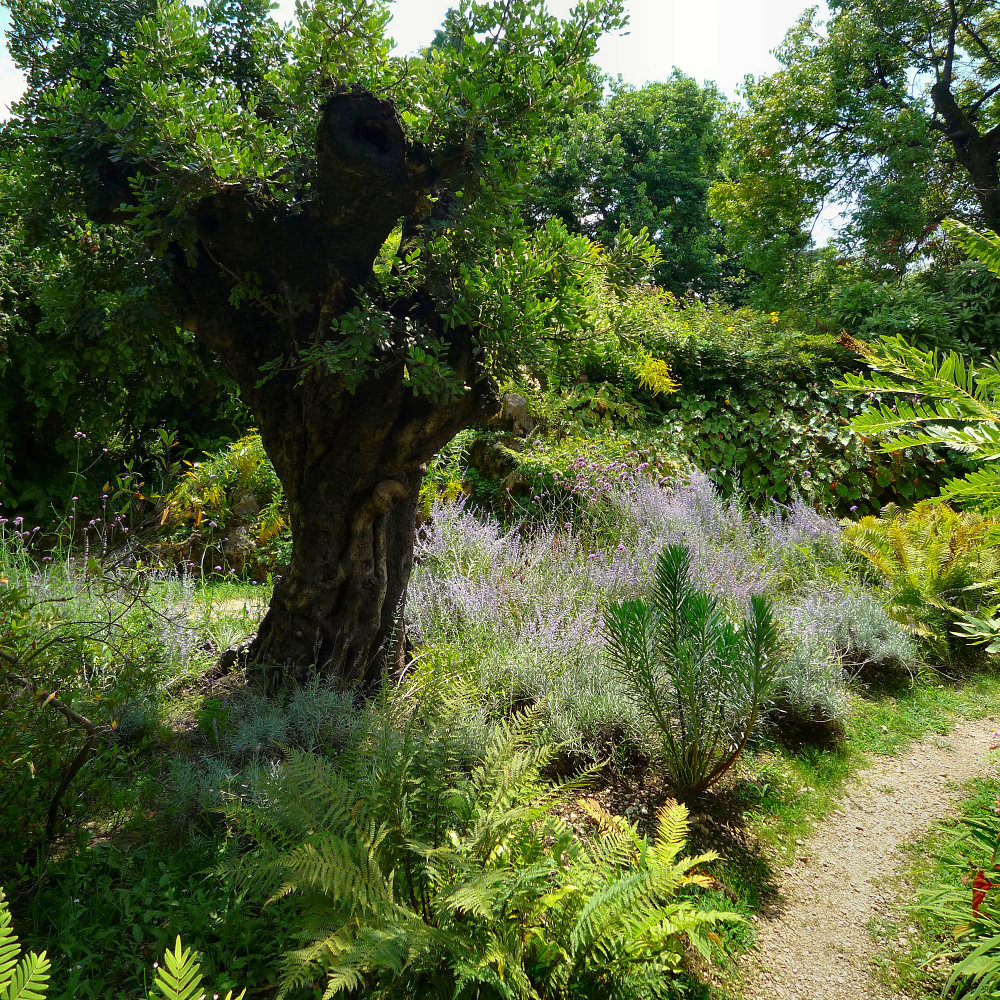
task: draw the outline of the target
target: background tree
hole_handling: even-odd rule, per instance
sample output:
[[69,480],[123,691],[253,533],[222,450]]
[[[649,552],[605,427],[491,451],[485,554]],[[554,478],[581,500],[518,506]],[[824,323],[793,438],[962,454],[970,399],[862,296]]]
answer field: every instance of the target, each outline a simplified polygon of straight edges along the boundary
[[782,68],[769,77],[746,80],[747,107],[732,123],[726,179],[714,187],[710,202],[748,268],[766,278],[765,285],[772,297],[809,244],[812,226],[825,204],[844,206],[845,220],[836,242],[843,252],[864,256],[873,268],[897,275],[926,250],[942,218],[954,216],[1000,232],[1000,20],[993,0],[843,0],[830,4],[832,15],[825,29],[813,8],[791,29],[777,53]]
[[250,655],[254,660],[372,680],[401,646],[397,627],[412,561],[418,491],[425,463],[456,431],[495,408],[494,381],[549,339],[588,329],[603,315],[595,306],[593,271],[604,269],[610,290],[640,277],[651,259],[640,243],[626,240],[609,257],[554,223],[537,232],[523,226],[520,208],[553,116],[593,97],[586,68],[602,32],[624,25],[620,0],[581,0],[567,21],[548,16],[541,0],[516,0],[496,5],[464,0],[449,19],[449,39],[415,61],[391,57],[386,0],[300,0],[293,28],[282,30],[269,18],[269,0],[101,4],[89,0],[14,0],[10,46],[29,83],[3,135],[30,187],[70,217],[126,229],[141,252],[169,270],[171,296],[157,306],[218,354],[253,414],[287,498],[294,544],[290,567],[279,583]]
[[536,216],[560,218],[572,232],[581,233],[609,247],[622,227],[634,234],[646,228],[661,257],[654,274],[658,284],[680,295],[689,290],[710,291],[719,286],[724,250],[721,234],[706,212],[709,186],[715,180],[722,149],[721,122],[724,98],[713,84],[700,85],[675,68],[668,80],[636,89],[619,80],[604,103],[563,118],[553,141],[558,164],[543,174],[531,200]]

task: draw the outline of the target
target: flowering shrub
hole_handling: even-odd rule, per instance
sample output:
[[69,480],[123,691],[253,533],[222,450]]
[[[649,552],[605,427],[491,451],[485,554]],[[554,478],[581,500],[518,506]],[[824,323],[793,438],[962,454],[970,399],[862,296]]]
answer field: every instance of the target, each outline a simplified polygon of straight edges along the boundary
[[648,591],[652,583],[655,553],[667,544],[682,543],[691,551],[691,575],[698,589],[710,590],[730,615],[743,616],[751,596],[787,582],[792,562],[807,566],[810,552],[824,553],[836,548],[839,526],[801,504],[763,516],[747,514],[735,500],[723,500],[707,476],[693,475],[674,487],[640,476],[627,477],[605,493],[606,518],[601,532],[584,531],[572,521],[549,520],[506,528],[492,516],[475,513],[466,501],[435,506],[418,542],[417,562],[407,598],[407,617],[422,646],[446,646],[471,671],[493,708],[540,703],[554,737],[598,757],[622,745],[645,748],[649,726],[635,699],[609,662],[602,634],[602,610],[606,602],[633,599]]

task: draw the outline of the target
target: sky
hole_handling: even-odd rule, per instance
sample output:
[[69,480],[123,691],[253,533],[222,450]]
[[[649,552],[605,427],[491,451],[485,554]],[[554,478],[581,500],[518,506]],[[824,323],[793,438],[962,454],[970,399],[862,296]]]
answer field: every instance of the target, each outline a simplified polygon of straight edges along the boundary
[[[711,80],[732,97],[746,74],[761,75],[773,71],[778,65],[770,53],[780,42],[787,30],[811,3],[801,0],[628,0],[627,6],[631,19],[628,35],[604,39],[597,61],[604,71],[615,77],[619,74],[635,86],[666,78],[675,66],[701,82]],[[454,0],[396,0],[391,32],[400,53],[410,53],[428,43]],[[4,46],[0,51],[0,118],[6,117],[9,105],[21,92],[21,78]],[[275,16],[282,21],[292,18],[295,0],[278,0]],[[551,12],[565,16],[574,0],[548,0]],[[7,7],[0,2],[0,30],[5,30],[9,20]]]

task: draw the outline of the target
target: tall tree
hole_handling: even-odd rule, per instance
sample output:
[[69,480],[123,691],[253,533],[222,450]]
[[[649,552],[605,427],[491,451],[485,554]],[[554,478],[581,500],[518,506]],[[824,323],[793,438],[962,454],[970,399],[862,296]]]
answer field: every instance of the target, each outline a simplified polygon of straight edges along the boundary
[[636,89],[619,82],[601,105],[564,117],[553,141],[557,164],[543,174],[533,197],[533,210],[539,217],[559,217],[570,229],[610,246],[623,228],[635,234],[646,228],[661,255],[654,275],[659,285],[681,295],[685,290],[710,291],[719,286],[724,250],[720,230],[707,214],[707,194],[719,166],[724,98],[712,83],[700,87],[695,80],[675,69],[667,80]]
[[13,0],[10,45],[29,82],[2,139],[39,194],[102,225],[127,227],[137,246],[169,269],[172,297],[160,306],[219,355],[255,418],[288,500],[294,551],[249,655],[255,662],[290,665],[282,676],[295,676],[313,666],[351,678],[374,679],[399,649],[398,622],[412,561],[416,504],[424,464],[455,432],[495,406],[494,380],[549,338],[580,332],[601,319],[592,287],[595,267],[626,283],[648,268],[649,254],[635,241],[620,246],[614,260],[555,224],[534,232],[522,224],[520,206],[536,170],[549,119],[593,95],[584,70],[602,33],[625,24],[620,0],[581,0],[566,21],[548,15],[542,0],[462,1],[449,20],[449,37],[417,60],[390,57],[387,0],[298,0],[296,26],[281,30],[269,17],[270,0],[124,0],[111,6],[94,0]]
[[834,0],[825,30],[814,7],[791,29],[777,53],[782,68],[771,76],[746,80],[746,109],[733,120],[727,179],[716,184],[711,195],[712,209],[724,222],[732,244],[751,268],[775,284],[809,243],[811,228],[824,205],[839,204],[847,215],[838,242],[845,251],[864,255],[874,265],[898,274],[921,253],[943,217],[956,215],[1000,232],[1000,15],[994,0]]

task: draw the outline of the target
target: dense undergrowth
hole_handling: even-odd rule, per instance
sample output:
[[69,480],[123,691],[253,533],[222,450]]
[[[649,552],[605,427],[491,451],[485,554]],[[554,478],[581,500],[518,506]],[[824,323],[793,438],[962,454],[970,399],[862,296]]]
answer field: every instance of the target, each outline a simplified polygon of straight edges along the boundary
[[[143,993],[151,964],[180,934],[199,950],[205,976],[225,990],[253,983],[305,997],[319,984],[357,985],[404,997],[464,988],[468,996],[560,996],[580,987],[592,996],[639,997],[697,991],[698,948],[720,959],[753,941],[748,922],[773,886],[769,857],[821,816],[866,752],[898,752],[904,741],[991,697],[996,682],[972,648],[949,636],[953,619],[989,601],[990,541],[981,534],[953,553],[963,575],[950,583],[926,566],[881,564],[833,519],[802,501],[755,510],[696,472],[666,482],[644,463],[621,462],[613,483],[603,477],[568,508],[557,495],[537,501],[534,517],[504,522],[465,498],[433,500],[421,534],[407,611],[413,659],[407,673],[372,702],[316,677],[299,690],[267,698],[249,677],[216,671],[219,654],[254,630],[266,590],[249,582],[204,584],[122,552],[102,561],[67,548],[46,562],[25,527],[4,537],[0,812],[11,835],[0,846],[0,871],[22,939],[54,963],[50,997],[126,997]],[[678,675],[662,671],[688,654],[714,664],[742,630],[702,640],[685,631],[645,681],[611,654],[608,606],[657,594],[657,554],[672,545],[690,560],[691,588],[713,595],[700,614],[738,623],[756,594],[772,608],[776,641],[756,716],[736,684],[719,716],[692,690],[707,725],[692,736],[677,713],[651,710],[649,683],[676,691]],[[685,796],[696,817],[686,855],[717,849],[723,860],[678,869],[686,826],[680,813],[662,812],[685,787],[676,748],[707,750],[710,732],[717,745],[745,737],[747,749],[713,792]],[[961,538],[969,517],[934,507],[908,521],[913,546],[927,544],[927,518]],[[949,615],[913,616],[898,593],[950,596]],[[896,530],[891,519],[869,523],[869,532]],[[649,868],[660,844],[665,868]]]
[[[831,809],[844,782],[870,753],[894,753],[958,715],[988,714],[1000,691],[993,661],[1000,535],[996,519],[926,498],[963,468],[924,443],[887,453],[846,425],[861,404],[828,386],[866,363],[833,340],[785,329],[782,317],[637,291],[622,301],[612,336],[555,352],[509,385],[503,418],[459,435],[428,469],[405,618],[409,662],[374,697],[320,676],[275,695],[225,655],[253,634],[291,546],[282,490],[253,432],[192,465],[164,467],[164,485],[154,494],[130,472],[104,487],[92,518],[78,504],[56,528],[0,518],[0,824],[0,879],[24,942],[52,962],[48,996],[119,999],[147,994],[157,956],[228,989],[299,998],[359,991],[365,996],[507,998],[708,996],[704,962],[722,965],[753,943],[753,919],[774,893],[773,863]],[[992,918],[983,895],[958,939],[955,983],[977,982]],[[927,938],[959,918],[966,888],[955,865],[941,864],[942,893],[920,919]],[[988,894],[993,857],[973,859],[969,885]],[[976,822],[977,851],[995,848],[990,822]],[[199,950],[183,959],[177,935]]]

